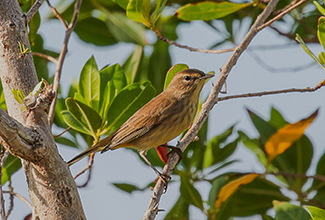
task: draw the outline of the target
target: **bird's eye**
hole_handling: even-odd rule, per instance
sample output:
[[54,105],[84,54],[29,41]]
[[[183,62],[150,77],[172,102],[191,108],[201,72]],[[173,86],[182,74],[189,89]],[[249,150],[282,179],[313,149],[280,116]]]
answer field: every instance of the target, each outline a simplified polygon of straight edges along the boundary
[[191,77],[187,75],[185,77],[184,75],[184,79],[187,81],[190,81],[191,79]]

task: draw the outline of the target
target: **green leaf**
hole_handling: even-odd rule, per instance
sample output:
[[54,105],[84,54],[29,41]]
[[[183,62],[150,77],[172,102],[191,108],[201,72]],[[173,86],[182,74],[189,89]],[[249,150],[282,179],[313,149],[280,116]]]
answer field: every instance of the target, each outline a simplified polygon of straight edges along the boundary
[[206,1],[204,2],[195,3],[191,4],[188,4],[184,6],[177,10],[176,15],[178,18],[186,21],[199,20],[211,20],[221,18],[226,16],[239,10],[252,5],[255,3],[246,3],[240,4],[229,2],[224,1],[222,2],[218,2]]
[[13,174],[21,168],[21,163],[20,159],[10,154],[6,160],[3,167],[2,168],[2,181],[1,179],[2,185],[6,183],[10,178]]
[[163,219],[166,220],[188,220],[189,218],[189,203],[181,196],[180,196],[173,207],[171,209],[166,215]]
[[103,46],[112,45],[117,43],[117,41],[114,37],[114,36],[110,31],[105,22],[99,19],[93,17],[89,17],[77,22],[76,27],[75,25],[74,31],[82,41],[93,44],[97,46]]
[[117,12],[110,12],[106,10],[105,9],[104,13],[106,17],[105,21],[109,30],[117,41],[120,41],[138,44],[142,46],[148,45],[145,37],[145,30],[143,26],[131,20],[126,17],[125,13]]
[[318,58],[320,62],[320,63],[324,65],[325,63],[325,53],[321,51],[320,53],[319,51]]
[[115,0],[116,3],[125,10],[126,10],[127,6],[129,2],[129,0]]
[[322,15],[325,15],[325,10],[317,1],[313,1],[313,2],[318,10]]
[[128,84],[134,83],[139,69],[141,65],[141,62],[143,58],[143,47],[137,44],[134,50],[124,63],[123,66],[124,71],[128,82]]
[[185,199],[187,203],[191,204],[197,207],[203,211],[204,210],[203,206],[203,202],[202,198],[200,194],[190,181],[191,181],[187,175],[183,172],[179,172],[179,173],[181,180],[181,184],[180,188],[181,196]]
[[319,42],[320,42],[324,49],[325,49],[325,16],[324,18],[323,16],[319,18],[318,21],[317,34]]
[[232,133],[234,126],[229,127],[224,133],[221,134],[216,136],[209,141],[206,147],[205,153],[204,156],[203,168],[206,168],[216,164],[217,163],[221,162],[230,156],[235,150],[236,149],[238,140],[236,140],[230,143],[223,147],[222,146],[222,145]]
[[125,183],[112,183],[114,186],[123,191],[131,194],[134,191],[142,191],[144,190],[134,185]]
[[36,38],[37,32],[40,25],[41,19],[39,12],[36,12],[36,13],[28,24],[29,28],[29,39],[31,44],[33,44]]
[[221,189],[226,183],[227,177],[225,176],[221,176],[217,178],[213,181],[209,194],[208,203],[208,204],[210,207],[210,208],[209,212],[213,213],[214,211],[214,205],[219,193]]
[[78,86],[78,93],[84,98],[85,102],[88,106],[92,108],[96,111],[98,111],[100,96],[100,77],[97,66],[96,62],[93,56],[86,62],[86,63],[83,68],[80,75],[80,78]]
[[310,213],[311,216],[313,220],[324,220],[325,218],[325,210],[321,209],[317,207],[312,206],[308,206],[306,207]]
[[119,64],[115,64],[115,65],[104,67],[100,72],[100,94],[99,113],[103,120],[104,121],[106,121],[106,113],[111,103],[114,98],[127,84],[126,78],[123,70]]
[[77,131],[86,134],[91,134],[91,131],[85,126],[73,117],[71,113],[67,110],[63,110],[61,113],[62,116],[64,121],[68,126]]
[[140,108],[154,97],[155,91],[154,87],[152,86],[150,82],[146,82],[142,84],[135,83],[128,86],[123,89],[114,99],[107,112],[106,119],[107,117],[107,126],[105,126],[105,130],[102,132],[105,133],[108,131],[117,129],[130,117]]
[[61,144],[72,147],[76,148],[80,148],[79,147],[78,143],[75,142],[67,138],[60,136],[56,137],[55,138],[55,142]]
[[163,85],[166,74],[166,73],[172,64],[171,63],[171,59],[169,51],[169,45],[164,42],[160,40],[159,40],[154,44],[154,48],[153,52],[150,57],[149,62],[148,74],[148,78],[156,89],[158,94],[159,93],[163,91]]
[[137,22],[143,23],[145,26],[150,27],[151,27],[150,18],[150,0],[130,0],[128,5],[127,6],[126,11],[127,17]]
[[288,201],[289,199],[285,196],[284,196],[280,190],[280,187],[267,180],[257,177],[252,182],[245,185],[241,185],[221,206],[218,212],[217,211],[216,219],[221,219],[219,220],[227,219],[232,216],[236,216],[241,217],[265,213],[268,209],[272,208],[272,201],[275,200]]
[[4,94],[2,84],[0,79],[0,108],[1,108],[6,111],[7,111],[7,106],[6,106]]
[[289,202],[285,202],[273,201],[274,208],[276,213],[275,218],[275,220],[298,220],[296,219],[303,220],[311,220],[311,219],[307,211],[303,208],[302,207],[291,204]]
[[298,33],[297,35],[296,33],[296,41],[298,41],[306,53],[311,57],[325,70],[325,68],[315,55],[312,53],[303,40]]
[[101,118],[96,111],[83,103],[78,101],[71,98],[67,98],[69,99],[66,99],[66,105],[69,112],[73,117],[76,121],[77,121],[82,125],[83,129],[87,131],[86,135],[87,134],[91,135],[96,139],[98,138],[97,131],[100,128],[101,124]]
[[22,103],[22,102],[25,97],[25,96],[22,91],[21,89],[15,90],[16,89],[12,89],[12,92],[17,102],[18,101],[21,105]]
[[162,10],[163,12],[164,7],[167,2],[167,0],[157,0],[156,2],[156,6],[154,11],[150,18],[150,22],[153,24],[155,24],[157,20],[158,20],[161,15]]

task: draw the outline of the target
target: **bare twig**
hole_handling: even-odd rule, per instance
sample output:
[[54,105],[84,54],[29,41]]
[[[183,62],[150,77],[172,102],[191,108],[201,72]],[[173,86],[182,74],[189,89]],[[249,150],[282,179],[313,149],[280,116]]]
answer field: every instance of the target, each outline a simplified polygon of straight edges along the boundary
[[308,175],[300,173],[290,173],[282,172],[278,172],[276,173],[268,173],[266,174],[271,174],[271,175],[287,177],[296,178],[301,178],[312,179],[319,180],[325,183],[325,176],[319,175]]
[[42,53],[36,52],[32,52],[32,55],[40,57],[48,60],[56,64],[56,65],[58,64],[58,60],[53,57]]
[[32,211],[33,209],[33,207],[31,203],[25,198],[21,195],[17,193],[10,191],[3,191],[3,193],[7,193],[17,197],[27,204]]
[[[9,155],[9,151],[2,147],[1,146],[0,163],[0,180],[2,180],[2,169],[6,160]],[[3,195],[2,185],[0,181],[0,194],[1,210],[1,216],[3,220],[7,219],[7,216],[5,210],[5,201]]]
[[55,137],[53,138],[59,137],[65,133],[66,132],[70,130],[71,128],[72,127],[68,127],[68,128],[64,130],[64,131],[57,135],[52,135]]
[[37,0],[30,9],[27,13],[26,15],[26,19],[27,23],[31,20],[38,10],[42,4],[43,4],[44,0]]
[[[218,95],[230,72],[233,67],[236,63],[240,56],[248,46],[252,40],[258,32],[258,28],[262,25],[275,8],[279,0],[271,0],[260,15],[259,15],[254,23],[242,41],[232,54],[228,61],[224,66],[216,83],[211,90],[210,94],[206,102],[202,106],[202,108],[196,120],[189,130],[182,139],[179,143],[178,146],[183,152],[191,141],[192,141],[207,118],[209,112],[212,108],[218,101]],[[158,212],[158,206],[161,196],[163,193],[165,186],[162,180],[158,179],[155,187],[154,187],[152,195],[150,199],[148,207],[144,215],[144,220],[151,220],[155,218]],[[172,174],[174,168],[178,161],[179,157],[177,154],[172,154],[167,163],[164,167],[162,174],[168,176]]]
[[91,170],[94,160],[94,155],[96,154],[91,154],[89,157],[89,161],[87,166],[82,170],[74,176],[74,180],[75,179],[85,172],[85,171],[89,170],[88,176],[86,182],[84,184],[80,185],[78,185],[78,188],[81,188],[87,186],[87,185],[89,182],[91,178],[91,174],[92,168]]
[[83,0],[77,0],[75,4],[75,7],[71,22],[70,23],[66,31],[65,37],[63,45],[58,61],[58,63],[56,71],[54,78],[53,88],[55,92],[55,98],[54,98],[49,111],[48,118],[50,125],[52,125],[54,117],[59,87],[63,64],[67,53],[68,43],[71,35],[76,24],[77,20],[79,14],[82,1]]
[[68,29],[68,27],[65,21],[61,15],[56,9],[57,8],[55,8],[51,5],[49,0],[46,0],[48,4],[48,5],[56,17],[61,21],[67,31]]
[[201,49],[195,48],[185,45],[180,44],[174,41],[169,39],[164,36],[154,27],[150,29],[155,32],[157,36],[160,40],[164,41],[169,44],[172,45],[176,46],[180,48],[187,49],[190,51],[199,52],[208,53],[219,54],[229,52],[231,52],[235,50],[235,48],[226,49],[222,50],[217,50]]
[[267,95],[280,94],[286,93],[301,92],[301,93],[308,92],[313,92],[319,89],[324,86],[325,86],[325,80],[324,80],[316,86],[311,88],[309,87],[304,88],[300,89],[293,88],[289,89],[279,90],[273,91],[259,92],[255,93],[251,93],[236,95],[229,96],[223,97],[218,98],[218,101],[223,101],[231,99],[241,98],[254,97],[259,97]]
[[[6,215],[6,218],[8,218],[13,209],[14,205],[14,195],[12,194],[10,194],[10,206]],[[9,191],[12,192],[13,192],[12,182],[10,178],[9,179]]]

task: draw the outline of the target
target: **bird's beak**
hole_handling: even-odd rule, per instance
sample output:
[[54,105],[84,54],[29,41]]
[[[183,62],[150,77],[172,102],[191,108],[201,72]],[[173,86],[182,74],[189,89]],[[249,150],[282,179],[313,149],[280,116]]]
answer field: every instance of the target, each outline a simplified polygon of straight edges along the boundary
[[211,72],[208,73],[203,76],[199,78],[202,79],[207,79],[213,77],[214,77],[214,72],[211,73]]

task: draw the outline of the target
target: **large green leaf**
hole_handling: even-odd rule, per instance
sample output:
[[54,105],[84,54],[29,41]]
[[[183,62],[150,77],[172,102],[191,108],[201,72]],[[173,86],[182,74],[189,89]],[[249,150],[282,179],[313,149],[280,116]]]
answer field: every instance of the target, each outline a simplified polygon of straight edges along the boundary
[[97,136],[97,131],[100,127],[102,122],[101,118],[96,111],[83,103],[78,101],[71,98],[67,98],[69,99],[66,99],[66,105],[69,112],[74,119],[79,122],[82,126],[83,130],[86,130],[87,132],[86,134],[92,135],[96,140]]
[[9,179],[11,176],[13,174],[21,168],[21,163],[20,159],[10,154],[6,160],[3,167],[2,168],[2,181],[1,179],[2,185],[6,183]]
[[140,108],[154,97],[155,91],[154,87],[152,86],[150,82],[146,82],[142,84],[135,83],[130,85],[126,87],[121,91],[117,95],[110,106],[106,116],[107,120],[107,126],[105,126],[105,130],[102,132],[105,133],[108,131],[117,129],[130,117]]
[[257,177],[252,182],[245,185],[240,186],[221,206],[216,216],[216,220],[222,220],[227,219],[232,216],[246,216],[265,213],[268,209],[272,208],[272,201],[275,200],[288,201],[289,199],[285,196],[281,192],[279,187],[267,180]]
[[321,209],[317,207],[312,206],[308,206],[306,207],[310,213],[311,216],[313,220],[324,220],[325,218],[325,210]]
[[188,220],[189,218],[189,204],[185,198],[183,198],[180,194],[180,196],[173,207],[171,209],[166,215],[164,218],[164,220]]
[[291,204],[288,202],[284,202],[274,201],[273,203],[276,214],[275,216],[275,220],[311,220],[311,219],[307,211],[303,208],[302,207]]
[[134,50],[123,64],[123,68],[129,84],[134,83],[138,73],[139,73],[139,69],[141,65],[142,60],[144,56],[143,51],[144,48],[142,46],[138,45],[137,44]]
[[68,126],[77,131],[85,134],[89,134],[92,132],[87,128],[89,127],[85,126],[73,117],[71,113],[67,110],[63,110],[62,112],[61,110],[61,114],[63,118],[63,119]]
[[179,174],[181,179],[181,183],[180,188],[181,196],[185,199],[187,203],[191,204],[197,207],[203,211],[203,201],[201,195],[191,182],[191,181],[187,175],[183,172],[179,172]]
[[225,17],[225,16],[235,12],[246,7],[253,5],[255,3],[245,3],[239,4],[225,1],[221,2],[206,1],[192,4],[188,4],[184,6],[177,10],[176,15],[178,18],[186,21],[197,20],[211,20],[220,18]]
[[184,64],[177,64],[173,66],[172,66],[168,71],[165,78],[164,86],[164,90],[166,90],[166,89],[174,76],[175,76],[175,74],[181,71],[189,68],[188,65]]
[[84,99],[87,105],[92,108],[96,111],[98,111],[100,96],[100,74],[99,74],[96,62],[93,56],[86,62],[86,63],[83,68],[80,75],[80,78],[78,86],[78,92]]
[[150,20],[150,0],[130,0],[128,5],[127,6],[126,11],[127,17],[135,21],[142,23],[148,27],[152,26],[151,25]]
[[113,35],[108,28],[105,22],[99,19],[93,17],[89,17],[77,22],[76,27],[75,25],[74,31],[82,41],[93,44],[97,46],[105,46],[110,45],[118,43],[117,42]]

